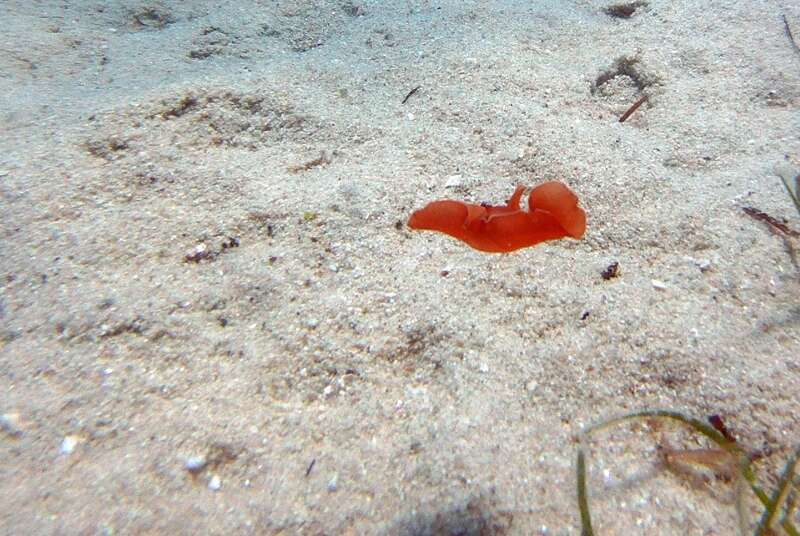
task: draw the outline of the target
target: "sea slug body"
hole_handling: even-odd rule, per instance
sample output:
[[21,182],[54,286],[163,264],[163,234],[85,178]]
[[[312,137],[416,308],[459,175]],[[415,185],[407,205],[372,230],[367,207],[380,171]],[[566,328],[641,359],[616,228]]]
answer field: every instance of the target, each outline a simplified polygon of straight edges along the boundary
[[502,253],[532,246],[541,242],[568,237],[580,239],[586,230],[586,215],[578,205],[577,196],[563,183],[552,181],[541,184],[533,189],[528,198],[529,211],[522,210],[519,203],[525,187],[518,186],[507,204],[500,206],[478,205],[452,200],[443,200],[431,202],[425,207],[412,213],[408,223],[410,228],[418,230],[431,230],[444,233],[462,241],[480,251]]

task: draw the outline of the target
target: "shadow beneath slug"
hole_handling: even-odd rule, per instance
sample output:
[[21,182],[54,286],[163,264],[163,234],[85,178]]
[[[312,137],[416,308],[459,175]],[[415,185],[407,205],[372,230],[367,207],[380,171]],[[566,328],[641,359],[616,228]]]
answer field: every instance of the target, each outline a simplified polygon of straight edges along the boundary
[[513,513],[495,511],[484,499],[473,498],[464,503],[453,505],[441,510],[433,510],[414,512],[401,519],[389,533],[400,536],[501,536],[507,534],[513,522]]

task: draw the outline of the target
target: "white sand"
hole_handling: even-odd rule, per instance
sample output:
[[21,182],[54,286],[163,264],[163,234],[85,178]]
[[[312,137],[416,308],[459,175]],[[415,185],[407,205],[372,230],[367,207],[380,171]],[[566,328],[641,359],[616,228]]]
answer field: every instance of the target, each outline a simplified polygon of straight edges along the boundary
[[[65,2],[5,2],[0,50],[0,282],[0,414],[0,533],[18,534],[580,534],[574,484],[575,436],[585,424],[644,407],[672,408],[697,417],[720,414],[746,448],[767,450],[757,472],[768,487],[800,438],[800,269],[791,256],[799,241],[782,237],[740,210],[749,205],[800,228],[797,214],[772,168],[780,160],[800,167],[800,56],[786,36],[781,14],[800,35],[800,7],[788,1],[649,1],[628,20],[609,17],[601,1],[426,0],[250,2]],[[666,430],[626,426],[596,444],[589,461],[594,523],[600,534],[732,534],[737,524],[730,483],[712,478],[704,484],[659,466],[656,445],[703,447],[704,441]],[[401,225],[412,210],[441,197],[501,203],[519,183],[531,186],[553,178],[569,183],[589,215],[589,231],[582,241],[562,240],[504,255],[481,254],[442,234],[410,232]],[[651,98],[622,125],[616,120],[643,92]],[[601,271],[619,261],[620,276],[604,282]],[[291,172],[324,154],[325,164]],[[630,68],[612,69],[619,58],[635,59]],[[199,250],[202,262],[184,262]]]

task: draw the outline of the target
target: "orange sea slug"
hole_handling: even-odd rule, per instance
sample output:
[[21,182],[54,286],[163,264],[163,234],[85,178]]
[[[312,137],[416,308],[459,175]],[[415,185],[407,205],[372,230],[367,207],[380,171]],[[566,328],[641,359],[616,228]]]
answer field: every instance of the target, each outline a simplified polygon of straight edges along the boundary
[[586,215],[578,205],[577,196],[565,185],[556,181],[544,183],[534,188],[529,196],[529,212],[520,208],[520,200],[525,187],[518,186],[505,206],[476,205],[452,200],[434,201],[411,215],[408,224],[412,229],[439,231],[461,240],[477,250],[488,252],[508,252],[549,240],[559,239],[568,236],[578,239],[583,236],[586,226]]

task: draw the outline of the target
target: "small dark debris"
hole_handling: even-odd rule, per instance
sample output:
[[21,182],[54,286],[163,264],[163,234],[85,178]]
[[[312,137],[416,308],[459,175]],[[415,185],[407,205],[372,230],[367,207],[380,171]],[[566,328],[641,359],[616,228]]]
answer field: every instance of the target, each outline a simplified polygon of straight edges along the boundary
[[619,119],[619,123],[624,123],[642,104],[648,100],[648,95],[644,95],[638,99],[633,105],[629,107],[626,111]]
[[110,338],[125,334],[142,335],[144,332],[146,327],[144,319],[137,315],[134,319],[122,322],[112,326],[105,330],[101,334],[101,338]]
[[234,237],[229,237],[228,240],[224,241],[221,246],[221,247],[223,251],[232,248],[239,247],[240,243],[238,239]]
[[86,148],[91,155],[97,157],[107,160],[113,160],[118,156],[114,154],[129,149],[129,141],[113,136],[104,140],[94,140],[88,141],[85,145]]
[[209,34],[219,33],[224,35],[228,35],[228,32],[227,32],[220,28],[215,26],[207,26],[202,29],[201,32],[202,35],[211,35]]
[[800,232],[793,230],[784,222],[782,222],[771,216],[753,207],[746,206],[741,208],[746,214],[754,219],[761,221],[770,226],[773,230],[777,230],[786,235],[794,237],[800,237]]
[[442,270],[440,273],[440,274],[442,277],[446,277],[451,273],[447,270]]
[[278,259],[278,257],[276,256],[270,256],[268,260],[270,264],[274,264]]
[[233,248],[239,247],[240,243],[238,238],[234,237],[229,237],[220,244],[220,249],[216,250],[209,249],[206,245],[202,243],[195,247],[193,251],[184,257],[184,262],[198,263],[205,260],[211,261],[216,259],[220,255]]
[[728,440],[732,442],[736,441],[725,425],[722,419],[719,415],[715,414],[707,417],[710,424]]
[[307,468],[305,473],[305,477],[308,477],[310,474],[316,462],[316,458],[314,458],[310,463]]
[[219,52],[217,51],[206,48],[204,49],[198,49],[192,50],[188,53],[188,57],[192,59],[206,59]]
[[298,173],[311,170],[311,169],[329,164],[331,162],[331,158],[326,152],[322,152],[319,157],[301,164],[288,167],[287,170],[291,173]]
[[421,89],[421,85],[418,85],[409,91],[405,97],[401,102],[401,104],[405,104],[410,98],[412,96],[420,89]]
[[629,2],[610,5],[602,10],[608,15],[617,18],[631,18],[639,8],[647,6],[647,2],[641,1],[635,1],[633,2]]
[[299,39],[295,40],[295,41],[291,47],[292,52],[301,53],[307,52],[316,48],[320,47],[325,43],[322,41],[317,39],[310,35],[305,35],[304,38]]
[[660,380],[663,386],[670,389],[677,389],[681,384],[686,383],[684,379],[677,375],[672,373],[667,373],[660,376]]
[[587,311],[583,312],[580,318],[582,320],[583,320],[587,319],[590,315],[590,311]]
[[198,105],[198,99],[193,95],[186,95],[174,106],[173,106],[161,113],[161,117],[164,119],[169,119],[179,117],[183,115]]
[[128,148],[129,146],[128,141],[118,139],[118,138],[113,137],[109,139],[108,146],[111,151],[120,151]]
[[784,25],[785,31],[794,49],[800,54],[800,46],[794,36],[791,29],[788,21],[785,14],[782,14],[782,18]]
[[403,229],[403,223],[401,220],[397,220],[394,225],[395,229],[398,230],[398,231]]
[[227,326],[229,322],[227,319],[227,318],[221,316],[217,318],[217,320],[218,324],[222,327],[227,327]]
[[184,262],[198,263],[204,260],[212,260],[216,258],[217,254],[206,248],[204,244],[201,244],[195,248],[195,249],[192,253],[188,254],[184,257]]
[[619,274],[619,263],[615,261],[608,265],[606,269],[602,271],[601,275],[604,280],[609,280],[618,276]]

